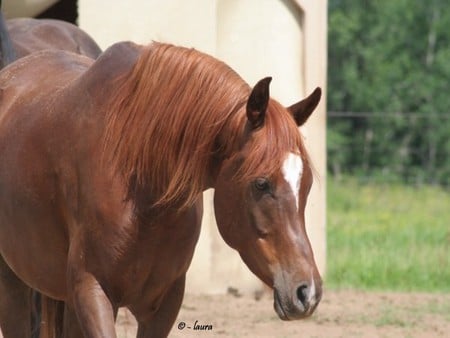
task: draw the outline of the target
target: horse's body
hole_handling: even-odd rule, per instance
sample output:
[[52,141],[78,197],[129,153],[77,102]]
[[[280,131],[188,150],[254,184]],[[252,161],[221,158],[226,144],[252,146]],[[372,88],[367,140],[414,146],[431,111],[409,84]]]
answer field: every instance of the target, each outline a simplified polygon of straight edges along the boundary
[[[0,63],[1,68],[16,60],[35,52],[48,49],[55,50],[63,50],[86,56],[95,59],[101,54],[101,49],[90,36],[73,24],[58,20],[46,19],[20,18],[5,20],[0,12]],[[24,316],[15,316],[8,321],[13,329],[22,331],[30,325],[24,325],[25,320],[21,317],[26,316],[26,308],[30,308],[32,315],[32,328],[33,336],[44,338],[48,337],[59,336],[59,332],[63,330],[62,316],[66,316],[65,324],[67,330],[74,331],[72,322],[76,323],[76,319],[70,319],[70,308],[64,311],[63,304],[53,301],[47,297],[42,298],[40,294],[33,292],[30,297],[26,297],[25,288],[22,287],[23,301],[29,305],[22,305]],[[16,281],[16,276],[8,271],[9,280]],[[0,273],[8,268],[2,264],[0,268]],[[71,336],[66,332],[65,337]],[[76,332],[72,337],[77,337]],[[53,328],[54,323],[58,325]]]
[[[65,301],[76,314],[84,337],[115,337],[114,318],[118,307],[127,306],[138,320],[138,337],[164,337],[169,333],[182,301],[185,277],[199,235],[202,209],[201,192],[210,187],[216,187],[215,206],[219,229],[227,243],[239,251],[244,261],[254,273],[275,290],[275,309],[282,319],[294,319],[310,315],[319,301],[321,292],[320,280],[304,227],[303,213],[311,181],[311,172],[294,120],[287,111],[268,97],[268,80],[262,81],[252,91],[235,73],[218,61],[192,50],[158,44],[142,47],[129,43],[121,43],[110,48],[95,62],[88,58],[60,51],[38,52],[15,62],[0,72],[0,238],[1,266],[11,268],[21,281],[52,298]],[[5,305],[20,302],[22,297],[6,297],[0,304],[0,322],[5,338],[27,337],[27,331],[19,332],[8,326],[8,310]],[[311,97],[292,107],[295,120],[302,124],[315,107],[320,96],[315,92]],[[0,274],[0,292],[7,292],[19,287]],[[70,334],[74,337],[82,335],[75,327]]]

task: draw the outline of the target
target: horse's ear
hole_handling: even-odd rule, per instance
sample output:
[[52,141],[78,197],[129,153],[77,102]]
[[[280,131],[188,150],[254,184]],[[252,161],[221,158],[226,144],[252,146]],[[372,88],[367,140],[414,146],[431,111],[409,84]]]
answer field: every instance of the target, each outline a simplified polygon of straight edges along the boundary
[[249,122],[253,129],[258,128],[263,125],[268,104],[270,96],[269,90],[269,86],[272,79],[271,77],[266,77],[258,82],[254,87],[249,97],[246,108],[247,116]]
[[321,96],[321,88],[317,87],[308,97],[297,103],[289,107],[288,110],[293,116],[298,126],[302,126],[306,121],[317,106],[320,100]]

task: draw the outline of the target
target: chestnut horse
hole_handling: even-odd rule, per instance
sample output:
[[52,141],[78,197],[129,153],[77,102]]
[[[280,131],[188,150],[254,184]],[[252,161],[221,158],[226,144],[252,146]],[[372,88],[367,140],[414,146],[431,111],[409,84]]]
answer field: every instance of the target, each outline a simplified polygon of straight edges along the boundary
[[270,77],[260,80],[252,90],[235,72],[218,60],[194,50],[157,43],[144,47],[124,42],[112,46],[96,60],[63,51],[41,51],[18,60],[0,71],[0,288],[1,294],[0,322],[5,338],[27,337],[28,331],[11,333],[10,318],[14,316],[28,320],[21,295],[29,286],[54,299],[65,301],[79,321],[69,321],[73,327],[69,330],[72,337],[115,337],[114,318],[119,307],[127,307],[137,319],[139,338],[167,337],[175,320],[183,298],[186,272],[191,261],[200,230],[202,203],[201,192],[208,188],[215,188],[214,204],[218,227],[224,240],[239,253],[249,269],[274,290],[274,308],[281,319],[292,320],[311,315],[321,298],[321,281],[305,229],[304,211],[312,180],[310,164],[298,129],[308,118],[320,100],[320,89],[316,89],[310,96],[286,109],[269,96]]
[[[64,21],[49,19],[18,18],[5,20],[0,11],[0,64],[1,68],[18,59],[34,52],[47,49],[57,49],[69,51],[96,59],[101,53],[101,49],[89,35],[74,25]],[[62,319],[64,315],[63,304],[53,301],[46,297],[41,300],[41,295],[33,291],[30,306],[33,310],[31,314],[33,323],[30,329],[33,333],[33,337],[51,337],[58,332],[62,331]],[[16,317],[20,324],[10,323],[17,331],[28,327]],[[49,322],[57,321],[58,326],[53,328]],[[44,310],[41,317],[41,305]],[[46,331],[50,329],[53,333]]]

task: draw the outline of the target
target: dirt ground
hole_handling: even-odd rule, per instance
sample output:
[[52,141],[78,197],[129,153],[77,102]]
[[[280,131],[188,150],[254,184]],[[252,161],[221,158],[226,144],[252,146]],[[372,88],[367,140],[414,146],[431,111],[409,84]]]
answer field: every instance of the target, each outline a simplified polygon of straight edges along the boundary
[[[316,313],[310,318],[302,321],[286,322],[279,320],[273,309],[271,294],[265,294],[259,301],[250,296],[222,295],[209,296],[186,295],[182,308],[170,335],[173,338],[204,337],[270,337],[279,338],[290,337],[331,338],[340,337],[351,338],[355,337],[422,338],[450,337],[450,294],[388,293],[380,293],[356,291],[326,291]],[[122,310],[117,321],[118,338],[128,338],[135,337],[136,328],[131,315]],[[194,330],[195,324],[204,326],[206,330]]]
[[[391,338],[427,338],[450,337],[450,294],[394,293],[382,293],[355,291],[326,291],[316,313],[310,318],[302,321],[286,322],[280,321],[273,310],[271,294],[266,293],[259,301],[250,296],[222,295],[186,295],[181,311],[169,337],[174,338],[205,337],[256,337],[290,338],[295,337],[320,338],[376,338],[380,337]],[[118,338],[135,338],[136,328],[133,316],[121,309],[117,323]],[[194,330],[197,325],[206,330]]]

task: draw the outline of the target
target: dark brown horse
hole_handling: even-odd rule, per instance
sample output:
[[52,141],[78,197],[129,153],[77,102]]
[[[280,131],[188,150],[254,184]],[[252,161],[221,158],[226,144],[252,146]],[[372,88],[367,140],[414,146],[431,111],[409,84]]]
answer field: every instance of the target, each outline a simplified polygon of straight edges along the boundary
[[[0,10],[0,69],[17,59],[14,49],[12,41],[11,41],[3,14]],[[1,6],[1,0],[0,1],[0,8]]]
[[[47,49],[53,49],[64,50],[87,56],[95,59],[100,55],[101,49],[89,35],[74,25],[64,21],[49,19],[18,18],[5,20],[5,26],[12,42],[12,45],[15,56],[9,59],[14,59],[22,57],[34,52]],[[2,60],[2,65],[10,63],[10,60]],[[8,38],[2,34],[1,39]],[[1,22],[4,18],[0,18]]]
[[[274,289],[274,307],[280,318],[288,320],[306,317],[313,312],[321,297],[321,282],[305,230],[304,210],[312,179],[310,164],[297,127],[305,122],[320,100],[320,90],[287,109],[269,97],[269,78],[263,79],[252,89],[230,68],[213,58],[193,50],[156,43],[143,47],[128,43],[120,43],[111,47],[94,62],[89,58],[60,51],[42,51],[18,60],[0,72],[0,289],[0,322],[5,338],[11,338],[10,316],[27,319],[22,293],[29,286],[52,298],[65,301],[78,319],[79,327],[68,329],[72,337],[115,337],[114,318],[118,307],[128,307],[138,320],[138,337],[166,337],[175,320],[183,298],[185,278],[199,234],[202,208],[201,192],[210,187],[215,188],[215,211],[219,229],[226,242],[239,252],[245,263],[261,280]],[[15,338],[26,337],[28,331],[16,333]]]

